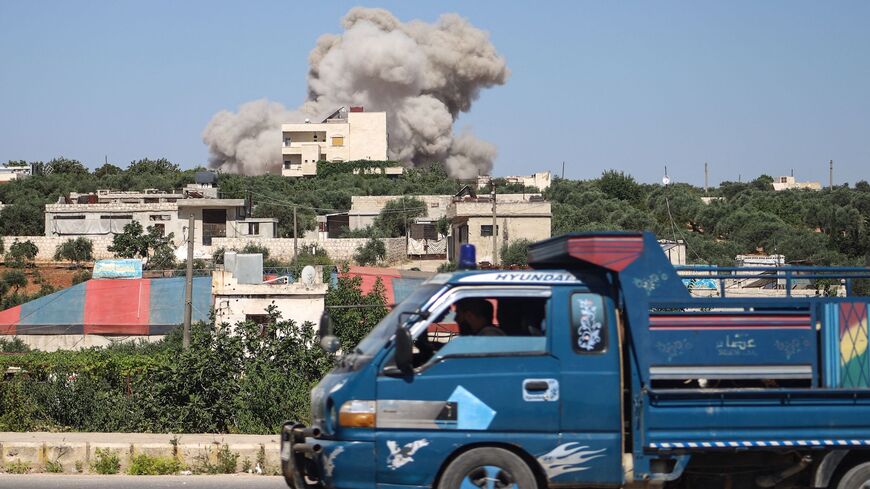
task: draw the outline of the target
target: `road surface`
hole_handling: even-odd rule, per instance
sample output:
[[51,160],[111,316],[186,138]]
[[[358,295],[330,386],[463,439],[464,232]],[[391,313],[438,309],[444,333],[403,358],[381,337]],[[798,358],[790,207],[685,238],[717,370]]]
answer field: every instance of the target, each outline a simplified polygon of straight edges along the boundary
[[170,476],[87,475],[36,474],[22,475],[0,474],[0,489],[173,489],[177,488],[192,489],[287,489],[283,477],[247,475]]

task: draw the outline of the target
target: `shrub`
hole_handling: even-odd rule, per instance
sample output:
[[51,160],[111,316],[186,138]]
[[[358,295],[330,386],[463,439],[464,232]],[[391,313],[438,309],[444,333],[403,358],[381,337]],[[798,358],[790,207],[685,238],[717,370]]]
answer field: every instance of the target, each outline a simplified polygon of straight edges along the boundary
[[253,243],[247,243],[238,253],[245,254],[261,254],[264,261],[269,259],[270,254],[269,250],[266,246],[260,245]]
[[529,240],[521,239],[509,244],[502,246],[499,254],[500,264],[503,266],[510,266],[514,265],[521,266],[526,266],[528,263],[528,248],[531,243]]
[[7,473],[14,474],[25,474],[31,471],[31,466],[29,462],[23,461],[16,459],[16,461],[6,464],[4,468]]
[[216,463],[212,464],[206,454],[200,454],[197,458],[197,462],[193,468],[193,472],[203,474],[231,474],[236,472],[239,454],[231,451],[226,443],[218,448]]
[[93,274],[88,270],[79,270],[73,275],[72,280],[72,285],[75,285],[84,282],[91,279]]
[[171,456],[152,456],[145,454],[140,454],[133,457],[130,466],[126,472],[130,475],[167,475],[176,474],[184,468],[180,461]]
[[31,265],[38,253],[38,247],[29,240],[21,242],[16,239],[10,246],[8,251],[5,256],[5,259],[11,267],[20,268]]
[[93,260],[93,244],[89,239],[82,237],[74,239],[68,239],[56,247],[54,258],[57,261],[65,260],[73,262],[78,265],[84,262]]
[[92,469],[99,474],[117,474],[120,469],[120,459],[118,454],[115,450],[97,448],[95,451],[95,460],[92,464]]
[[64,471],[63,465],[58,461],[54,461],[48,460],[45,465],[45,471],[49,473],[63,473]]
[[363,246],[359,247],[354,255],[354,260],[361,265],[374,265],[386,258],[386,248],[383,241],[375,238],[370,238]]

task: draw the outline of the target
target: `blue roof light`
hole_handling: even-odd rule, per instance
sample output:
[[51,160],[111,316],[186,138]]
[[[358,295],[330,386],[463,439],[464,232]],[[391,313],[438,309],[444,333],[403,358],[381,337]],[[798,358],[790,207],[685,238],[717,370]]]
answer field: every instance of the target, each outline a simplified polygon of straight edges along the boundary
[[473,244],[461,244],[460,250],[458,268],[465,270],[472,270],[477,268],[476,250]]

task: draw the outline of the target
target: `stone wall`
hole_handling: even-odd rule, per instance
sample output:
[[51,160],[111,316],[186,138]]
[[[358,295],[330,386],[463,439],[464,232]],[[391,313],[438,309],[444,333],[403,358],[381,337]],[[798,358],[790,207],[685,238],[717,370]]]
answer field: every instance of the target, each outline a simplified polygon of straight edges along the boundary
[[[266,247],[269,251],[271,257],[290,261],[293,257],[294,247],[292,238],[253,239],[247,238],[214,238],[212,242],[213,250],[222,247],[229,249],[241,249],[247,244],[253,244]],[[300,238],[297,243],[300,251],[306,246],[318,245],[324,249],[333,260],[342,261],[351,261],[357,249],[366,243],[367,238],[342,238],[318,240],[304,239]],[[407,257],[404,238],[385,238],[384,241],[387,252],[386,262],[391,264],[403,261]]]
[[[21,242],[29,240],[36,245],[39,251],[35,261],[54,261],[54,254],[57,246],[71,238],[66,236],[54,236],[50,237],[42,236],[7,236],[1,238],[5,244],[4,249],[7,253],[11,246],[16,239]],[[106,250],[112,243],[112,236],[95,236],[86,238],[93,242],[93,251],[95,259],[103,259],[114,258],[114,254]]]

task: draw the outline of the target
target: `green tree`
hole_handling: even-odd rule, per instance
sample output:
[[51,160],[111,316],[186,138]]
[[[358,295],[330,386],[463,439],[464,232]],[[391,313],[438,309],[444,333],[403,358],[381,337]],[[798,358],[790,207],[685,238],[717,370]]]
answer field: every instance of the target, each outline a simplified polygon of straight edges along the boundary
[[29,266],[32,266],[33,262],[38,254],[38,247],[32,242],[28,240],[22,242],[15,239],[5,256],[5,259],[8,264],[15,268],[21,268]]
[[127,172],[133,174],[167,174],[176,173],[180,171],[179,165],[175,164],[164,158],[154,160],[146,158],[131,162],[127,169]]
[[99,179],[102,179],[106,177],[120,174],[124,171],[119,167],[110,163],[106,163],[95,170],[94,171],[94,176]]
[[523,239],[514,241],[513,243],[502,245],[499,255],[501,265],[506,266],[510,266],[514,265],[519,266],[526,266],[528,263],[528,249],[531,241]]
[[631,202],[639,202],[643,195],[640,185],[630,176],[621,171],[609,170],[604,172],[598,181],[598,186],[608,197]]
[[137,220],[126,224],[122,233],[114,235],[112,244],[106,249],[115,254],[116,257],[125,258],[143,258],[147,257],[151,242],[148,235],[144,234],[142,225]]
[[368,293],[363,293],[361,287],[362,282],[360,276],[350,276],[346,267],[338,275],[336,286],[330,288],[325,299],[326,306],[332,320],[335,334],[339,339],[343,351],[351,351],[374,327],[387,313],[384,284],[378,279],[373,289]]
[[410,225],[414,218],[427,216],[427,208],[424,202],[419,199],[412,197],[404,196],[386,203],[374,221],[373,227],[380,229],[386,237],[402,237],[406,236],[407,232],[406,224]]
[[46,165],[46,173],[56,174],[77,175],[87,175],[89,170],[80,162],[78,160],[70,159],[60,156],[49,161]]
[[354,255],[354,260],[359,264],[363,266],[368,265],[374,265],[386,258],[386,248],[384,243],[382,240],[375,238],[370,238],[365,244],[359,247]]
[[74,239],[68,239],[56,247],[54,258],[57,261],[65,260],[73,262],[78,266],[83,262],[93,261],[93,243],[88,239],[84,237],[79,237]]
[[10,270],[5,270],[0,276],[0,280],[6,285],[7,289],[11,289],[13,293],[16,293],[27,285],[28,281],[26,276],[22,270],[18,269],[14,269]]

